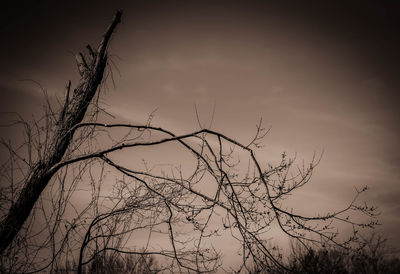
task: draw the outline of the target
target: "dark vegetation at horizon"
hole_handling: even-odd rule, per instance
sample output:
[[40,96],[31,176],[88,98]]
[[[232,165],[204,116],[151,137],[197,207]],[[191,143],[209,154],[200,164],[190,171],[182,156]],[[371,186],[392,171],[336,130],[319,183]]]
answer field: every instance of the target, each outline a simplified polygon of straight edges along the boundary
[[[248,271],[249,274],[264,273],[278,274],[279,273],[306,273],[357,274],[376,274],[383,273],[392,274],[399,273],[400,269],[400,259],[392,255],[390,250],[386,247],[386,240],[375,234],[371,234],[369,238],[365,239],[363,245],[357,250],[346,251],[334,248],[330,249],[324,248],[319,249],[307,248],[298,245],[291,248],[291,254],[284,259],[286,270],[272,266],[270,269],[265,270],[256,267]],[[97,255],[84,270],[83,273],[103,274],[114,273],[148,274],[157,273],[167,270],[159,267],[156,260],[150,255],[136,255],[131,254],[125,255],[116,253],[112,251],[108,253],[106,252]],[[76,264],[67,262],[66,267],[54,270],[54,273],[61,274],[66,274],[75,272],[77,268]]]

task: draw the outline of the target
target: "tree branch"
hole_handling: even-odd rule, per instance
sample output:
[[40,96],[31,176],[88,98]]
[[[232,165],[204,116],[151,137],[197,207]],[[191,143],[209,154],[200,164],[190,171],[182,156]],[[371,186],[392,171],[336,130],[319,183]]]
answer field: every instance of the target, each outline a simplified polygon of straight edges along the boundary
[[95,56],[95,63],[87,68],[87,72],[82,77],[78,85],[75,89],[69,104],[65,106],[64,114],[59,119],[56,131],[52,141],[48,147],[44,158],[37,163],[32,170],[16,202],[10,208],[6,218],[0,223],[0,255],[4,252],[16,236],[26,220],[29,216],[34,205],[39,198],[42,192],[54,174],[53,172],[49,172],[53,167],[61,161],[72,139],[73,135],[71,129],[82,121],[85,115],[86,111],[102,80],[107,61],[106,50],[111,36],[121,19],[122,11],[117,11],[111,24],[107,29],[99,46],[98,52]]

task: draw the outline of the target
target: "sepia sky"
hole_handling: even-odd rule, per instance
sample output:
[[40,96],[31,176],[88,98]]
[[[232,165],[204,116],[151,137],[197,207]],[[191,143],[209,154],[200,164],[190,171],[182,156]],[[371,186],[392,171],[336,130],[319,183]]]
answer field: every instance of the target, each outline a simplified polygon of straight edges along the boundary
[[[88,43],[95,45],[116,9],[123,9],[123,20],[114,37],[109,52],[115,66],[113,76],[115,87],[110,80],[103,96],[104,107],[119,120],[144,123],[150,113],[157,109],[153,123],[184,134],[198,128],[195,111],[196,104],[201,122],[208,125],[215,110],[212,128],[247,144],[254,134],[256,125],[261,117],[265,126],[272,128],[265,139],[265,147],[256,154],[264,162],[276,162],[284,151],[290,156],[297,154],[298,163],[310,161],[313,153],[324,154],[312,180],[296,201],[303,210],[338,208],[351,199],[354,188],[368,185],[371,189],[364,198],[381,210],[379,231],[394,244],[400,242],[400,236],[397,231],[400,224],[400,95],[399,91],[400,53],[400,4],[395,1],[280,1],[214,1],[94,1],[90,2],[70,1],[60,4],[55,1],[21,1],[19,6],[2,8],[0,23],[1,42],[0,107],[2,111],[17,111],[28,117],[38,112],[42,103],[42,91],[30,79],[40,83],[50,95],[62,98],[67,81],[71,79],[75,84],[78,78],[74,57]],[[2,135],[11,135],[3,130]]]

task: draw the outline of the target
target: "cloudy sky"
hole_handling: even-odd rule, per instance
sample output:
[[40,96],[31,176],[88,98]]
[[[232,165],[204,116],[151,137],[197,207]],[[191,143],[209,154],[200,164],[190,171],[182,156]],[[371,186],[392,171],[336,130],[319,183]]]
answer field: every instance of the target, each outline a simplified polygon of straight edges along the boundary
[[[380,208],[381,233],[394,242],[400,243],[400,236],[397,232],[400,222],[400,168],[400,99],[399,90],[400,42],[398,31],[400,24],[400,5],[395,1],[333,1],[321,3],[317,1],[281,1],[277,4],[270,1],[137,1],[96,1],[90,2],[70,1],[60,4],[55,1],[20,1],[19,5],[2,8],[0,31],[1,35],[0,52],[1,67],[0,82],[0,107],[2,111],[16,111],[28,116],[36,113],[42,103],[42,94],[36,85],[23,79],[32,79],[46,88],[50,95],[62,97],[67,80],[78,80],[74,54],[82,50],[88,42],[95,45],[116,9],[124,9],[123,20],[114,37],[109,50],[114,65],[114,87],[110,82],[108,91],[103,94],[104,106],[120,120],[143,122],[152,111],[158,109],[153,123],[182,133],[198,129],[194,107],[196,104],[201,121],[209,123],[215,107],[214,121],[212,128],[245,143],[253,136],[256,124],[262,116],[265,126],[272,128],[265,140],[265,148],[259,152],[257,157],[275,162],[283,151],[306,161],[315,153],[325,153],[310,184],[300,195],[299,203],[305,208],[320,206],[339,207],[351,198],[353,187],[368,185],[371,189],[364,198]],[[3,130],[2,135],[10,135]]]

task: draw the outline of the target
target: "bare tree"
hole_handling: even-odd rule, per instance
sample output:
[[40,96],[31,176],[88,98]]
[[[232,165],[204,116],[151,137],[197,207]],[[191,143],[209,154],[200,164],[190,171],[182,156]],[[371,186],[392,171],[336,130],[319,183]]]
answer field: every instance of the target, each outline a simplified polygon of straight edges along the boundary
[[[212,243],[221,236],[228,236],[240,244],[241,263],[236,271],[246,271],[250,262],[263,267],[285,267],[281,261],[281,256],[271,244],[269,236],[272,227],[276,227],[285,235],[303,244],[332,245],[348,249],[356,242],[359,228],[375,226],[376,209],[365,204],[357,205],[357,198],[366,188],[356,191],[354,200],[338,211],[315,216],[304,216],[285,206],[284,199],[309,181],[319,159],[315,159],[307,166],[295,166],[294,160],[283,154],[279,164],[263,166],[255,154],[267,132],[262,126],[261,122],[257,125],[254,138],[245,144],[210,128],[204,128],[187,134],[177,135],[168,130],[151,124],[152,114],[143,125],[110,122],[100,122],[100,118],[109,119],[99,104],[99,92],[107,66],[107,48],[110,38],[121,18],[121,12],[117,12],[96,51],[88,46],[89,55],[77,54],[77,61],[82,80],[71,93],[71,83],[68,84],[65,99],[59,110],[55,111],[49,98],[43,119],[30,123],[19,117],[11,126],[23,125],[26,141],[18,148],[3,139],[2,144],[8,149],[10,157],[1,170],[1,180],[8,184],[1,191],[1,205],[0,248],[2,269],[11,272],[36,272],[46,270],[52,271],[69,262],[75,264],[79,273],[101,254],[133,254],[139,256],[154,256],[164,266],[159,269],[174,271],[212,272],[222,266],[221,253]],[[168,165],[144,162],[140,165],[132,159],[145,152],[159,153],[165,146],[179,151],[184,159],[176,159],[174,152],[168,155]],[[353,228],[353,234],[346,238],[335,228],[340,222]],[[364,223],[353,219],[354,212],[369,217]],[[120,156],[129,151],[129,158]]]

